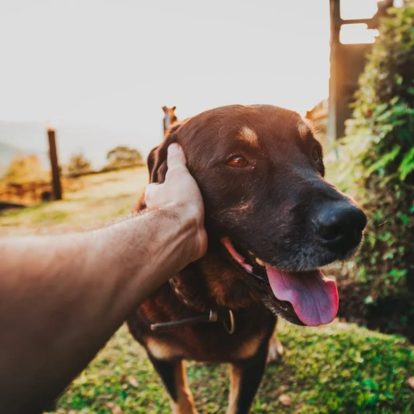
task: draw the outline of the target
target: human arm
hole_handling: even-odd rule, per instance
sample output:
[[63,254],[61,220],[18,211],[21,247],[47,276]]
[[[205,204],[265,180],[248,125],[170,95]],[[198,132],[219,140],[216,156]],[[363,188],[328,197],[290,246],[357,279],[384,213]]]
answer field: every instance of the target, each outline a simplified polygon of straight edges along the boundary
[[31,413],[36,406],[42,408],[45,401],[53,399],[87,364],[139,303],[176,272],[192,261],[202,256],[206,248],[206,237],[203,225],[203,209],[201,197],[193,179],[186,170],[182,152],[176,148],[168,158],[169,170],[164,184],[149,187],[146,195],[147,211],[118,223],[95,231],[69,235],[0,239],[0,400],[3,408],[9,413]]

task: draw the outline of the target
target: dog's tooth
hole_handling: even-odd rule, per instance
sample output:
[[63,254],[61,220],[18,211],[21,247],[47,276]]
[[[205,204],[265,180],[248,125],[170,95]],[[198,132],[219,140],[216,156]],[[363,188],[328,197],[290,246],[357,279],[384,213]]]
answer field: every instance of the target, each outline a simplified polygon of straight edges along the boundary
[[256,257],[255,259],[257,264],[258,264],[263,267],[265,267],[265,262],[261,260],[262,259]]

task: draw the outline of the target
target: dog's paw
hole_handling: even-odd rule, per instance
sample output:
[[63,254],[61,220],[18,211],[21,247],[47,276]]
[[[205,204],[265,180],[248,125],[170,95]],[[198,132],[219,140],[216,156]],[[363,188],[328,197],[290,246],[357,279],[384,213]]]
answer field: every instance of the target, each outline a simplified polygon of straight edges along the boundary
[[267,364],[275,362],[279,360],[283,357],[284,351],[283,345],[281,343],[278,338],[274,335],[270,338],[268,351],[267,360]]

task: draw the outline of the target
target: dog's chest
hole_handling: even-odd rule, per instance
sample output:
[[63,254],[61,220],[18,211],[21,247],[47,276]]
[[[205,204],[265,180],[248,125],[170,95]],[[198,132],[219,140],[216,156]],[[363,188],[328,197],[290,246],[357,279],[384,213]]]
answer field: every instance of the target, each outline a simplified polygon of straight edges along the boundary
[[148,332],[141,338],[141,342],[153,357],[159,359],[169,359],[182,358],[200,361],[223,362],[228,362],[247,359],[254,356],[263,342],[267,340],[273,331],[275,320],[266,309],[263,313],[256,310],[251,312],[235,313],[235,331],[231,335],[221,321],[210,323],[201,323],[196,325],[173,328],[154,334]]
[[188,359],[200,361],[208,361],[225,362],[235,360],[247,359],[255,355],[263,339],[263,335],[257,335],[249,338],[240,343],[227,343],[234,341],[226,341],[226,342],[210,340],[206,343],[202,343],[193,340],[186,343],[179,341],[171,341],[166,338],[152,337],[146,338],[145,345],[150,354],[159,359]]

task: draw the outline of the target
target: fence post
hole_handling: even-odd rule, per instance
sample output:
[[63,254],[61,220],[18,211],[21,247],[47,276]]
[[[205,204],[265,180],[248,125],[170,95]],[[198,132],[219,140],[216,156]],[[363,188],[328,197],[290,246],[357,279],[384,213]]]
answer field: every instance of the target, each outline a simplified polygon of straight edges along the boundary
[[53,198],[56,200],[62,200],[62,188],[60,174],[60,170],[58,160],[56,143],[55,132],[54,128],[48,128],[47,132],[49,145],[49,154],[51,166],[52,180],[52,186]]

